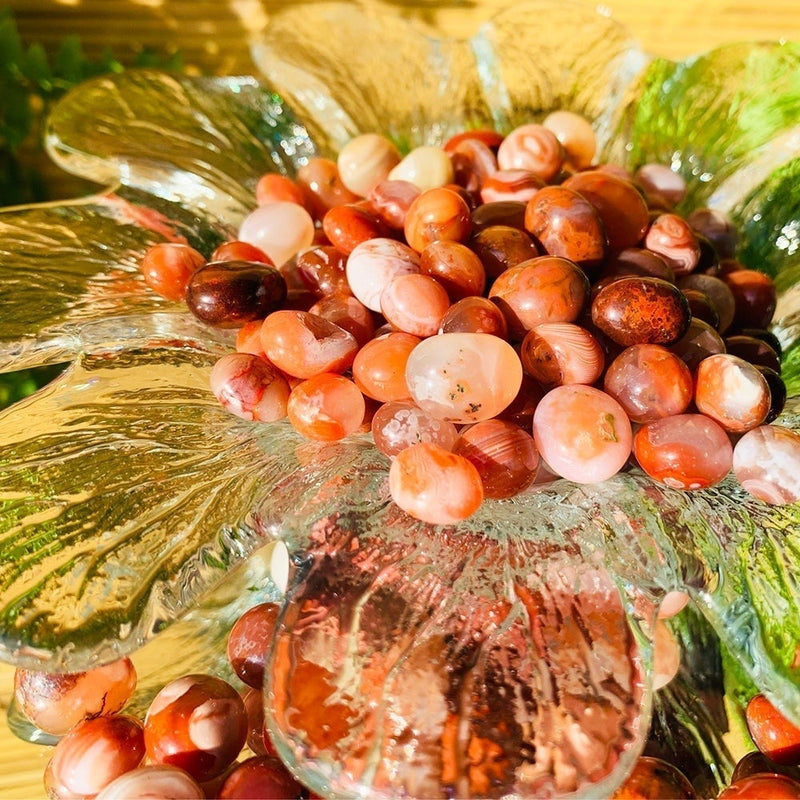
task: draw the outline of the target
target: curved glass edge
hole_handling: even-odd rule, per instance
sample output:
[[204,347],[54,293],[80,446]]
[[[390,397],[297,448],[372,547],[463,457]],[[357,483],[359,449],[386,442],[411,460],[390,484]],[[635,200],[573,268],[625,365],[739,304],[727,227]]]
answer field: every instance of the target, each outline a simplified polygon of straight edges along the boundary
[[252,209],[255,183],[260,174],[271,171],[293,174],[295,167],[317,151],[307,132],[277,94],[250,78],[197,78],[153,70],[127,70],[119,74],[100,78],[79,85],[57,103],[48,119],[44,143],[55,162],[65,170],[102,184],[120,183],[190,209],[221,225],[234,226]]
[[220,333],[193,321],[182,306],[157,297],[145,284],[139,265],[146,248],[160,241],[185,241],[206,254],[233,232],[229,227],[214,225],[194,211],[126,187],[119,186],[97,195],[66,202],[5,209],[0,212],[0,329],[0,372],[70,361],[80,352],[115,342],[135,341],[139,336],[137,325],[145,324],[148,316],[160,321],[166,335],[166,320],[184,319],[181,325],[172,324],[173,335],[212,342],[221,340]]
[[396,10],[350,2],[317,2],[275,11],[252,47],[254,61],[268,81],[300,113],[325,153],[334,154],[351,138],[360,132],[379,131],[392,137],[404,152],[419,144],[437,144],[464,128],[495,127],[501,130],[539,119],[552,109],[567,107],[597,121],[599,138],[603,144],[615,129],[620,102],[629,99],[627,90],[648,60],[622,25],[578,3],[555,3],[530,0],[493,11],[478,29],[454,35],[446,17],[427,20],[400,18]]

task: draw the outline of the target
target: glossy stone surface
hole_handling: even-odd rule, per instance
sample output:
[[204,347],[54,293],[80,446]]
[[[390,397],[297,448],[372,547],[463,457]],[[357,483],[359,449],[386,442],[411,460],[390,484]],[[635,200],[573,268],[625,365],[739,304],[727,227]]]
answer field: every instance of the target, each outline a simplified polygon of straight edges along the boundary
[[403,274],[419,273],[419,254],[406,245],[389,238],[379,238],[359,244],[349,255],[346,265],[346,273],[349,286],[352,292],[365,306],[374,311],[380,311],[380,296],[383,289],[393,277]]
[[121,710],[130,698],[136,685],[137,676],[135,668],[130,659],[125,658],[81,673],[66,673],[56,674],[40,671],[16,669],[14,681],[14,695],[21,712],[41,730],[56,735],[64,734],[78,722],[104,714],[111,714]]
[[689,780],[677,767],[661,759],[643,755],[637,760],[631,773],[612,796],[612,800],[693,800],[697,796]]
[[695,376],[695,402],[699,411],[714,419],[727,430],[736,433],[742,433],[756,427],[764,421],[770,409],[770,393],[768,384],[757,368],[733,354],[724,353],[710,356],[699,363]]
[[407,447],[420,442],[429,442],[447,450],[452,450],[458,437],[458,432],[454,424],[429,414],[411,401],[400,400],[383,404],[375,413],[372,419],[371,428],[376,447],[385,455],[392,457]]
[[675,286],[657,278],[623,277],[603,287],[592,300],[591,315],[593,324],[618,344],[625,346],[644,343],[668,345],[677,342],[687,331],[691,318],[689,306],[683,295]]
[[690,370],[679,357],[660,345],[638,344],[627,348],[611,362],[604,376],[603,388],[621,404],[633,422],[643,423],[684,412],[693,400],[694,384]]
[[496,416],[511,403],[519,390],[522,378],[522,367],[516,353],[506,341],[494,336],[478,333],[447,333],[426,339],[419,343],[410,354],[405,369],[406,380],[412,397],[418,405],[440,418],[459,423],[475,422]]
[[234,760],[245,743],[247,732],[247,716],[242,699],[230,685],[221,679],[210,675],[189,675],[169,683],[154,698],[145,717],[144,733],[147,756],[152,763],[178,767],[189,773],[195,780],[202,782],[220,775]]
[[450,525],[466,519],[478,510],[484,498],[483,486],[479,473],[469,459],[430,443],[418,443],[400,451],[392,462],[389,471],[389,490],[393,500],[404,511],[413,517],[433,525]]
[[562,185],[566,188],[578,193],[591,203],[597,211],[603,224],[610,248],[615,251],[639,245],[649,224],[649,215],[645,200],[635,187],[631,183],[608,173],[597,170],[589,170],[574,174],[565,180]]
[[262,319],[282,306],[287,294],[286,282],[281,274],[273,267],[253,262],[234,261],[209,263],[194,272],[187,283],[186,292],[186,303],[191,312],[199,319],[208,324],[224,328],[236,328],[253,319]]
[[794,431],[778,425],[761,425],[744,434],[734,447],[733,460],[733,469],[739,482],[746,491],[765,502],[778,505],[800,501],[800,436]]
[[229,662],[240,679],[249,686],[259,690],[263,687],[264,669],[266,654],[274,636],[280,606],[274,603],[260,603],[245,611],[233,625],[228,636],[226,652]]
[[144,734],[141,722],[134,717],[122,715],[108,715],[85,720],[69,731],[58,743],[49,762],[48,771],[53,787],[59,796],[94,796],[120,776],[136,768],[145,756]]
[[593,387],[580,385],[567,385],[554,388],[544,396],[537,406],[533,418],[533,433],[537,448],[549,467],[561,476],[580,484],[603,481],[617,473],[626,462],[630,454],[632,436],[630,423],[622,407],[610,396]]
[[275,265],[280,266],[294,255],[312,244],[314,237],[314,226],[312,218],[303,206],[290,202],[277,202],[257,207],[243,220],[238,230],[238,239],[252,244],[267,254]]
[[301,311],[282,310],[271,313],[263,322],[260,333],[261,341],[264,351],[271,362],[285,373],[298,378],[306,379],[324,372],[342,372],[351,365],[358,349],[358,343],[354,336],[343,328],[317,315]]
[[501,169],[520,169],[529,170],[544,181],[551,181],[558,173],[564,161],[564,150],[556,135],[550,129],[538,124],[527,124],[518,127],[508,133],[498,148],[498,164]]
[[496,279],[489,292],[489,297],[504,311],[511,338],[522,339],[526,332],[538,325],[545,323],[574,322],[584,310],[589,298],[589,281],[581,269],[568,260],[554,256],[542,256],[521,263],[506,270]]
[[469,243],[470,248],[477,254],[483,265],[489,279],[494,280],[506,270],[530,259],[541,255],[541,250],[526,232],[520,228],[504,224],[494,224],[482,228],[476,232]]
[[605,364],[603,348],[594,336],[586,329],[571,323],[547,323],[537,326],[527,333],[520,346],[520,356],[524,369],[545,388],[565,384],[593,384],[602,374]]
[[471,231],[471,219],[469,206],[457,193],[443,187],[426,190],[412,202],[405,219],[404,228],[406,239],[410,247],[420,254],[431,243],[444,240],[462,242],[466,241]]
[[650,422],[639,429],[633,439],[633,451],[638,463],[649,476],[673,488],[691,490],[706,488],[719,483],[730,471],[732,463],[732,446],[724,429],[713,420],[700,414],[685,413]]
[[259,356],[241,352],[224,354],[217,362],[211,372],[210,379],[211,390],[224,408],[243,419],[274,422],[285,417],[290,388],[287,381],[277,368]]
[[310,377],[293,388],[287,404],[287,416],[293,427],[306,438],[318,441],[336,441],[356,432],[361,426],[366,411],[364,397],[355,383],[342,375],[331,373],[322,373]]
[[257,797],[263,800],[291,800],[303,798],[305,794],[304,788],[292,775],[276,756],[254,756],[238,764],[221,785],[217,797],[221,800],[243,800]]
[[692,272],[699,263],[701,253],[699,244],[689,224],[680,215],[669,213],[658,216],[651,222],[644,237],[644,246],[661,256],[674,271],[678,277]]
[[589,272],[601,264],[607,253],[606,235],[599,217],[593,206],[579,194],[562,186],[548,186],[538,191],[527,204],[525,215],[525,228],[541,246],[545,253],[569,259]]
[[523,490],[534,481],[539,464],[539,455],[531,435],[513,423],[499,419],[493,419],[475,423],[462,432],[453,449],[456,454],[466,457],[476,468],[481,478],[485,497],[500,499],[513,496]]
[[194,779],[181,769],[162,765],[153,765],[139,768],[124,774],[112,782],[97,796],[97,800],[129,800],[134,797],[143,798],[170,798],[170,800],[203,800],[206,796],[203,790]]
[[376,133],[365,133],[350,140],[340,151],[337,158],[337,166],[341,180],[345,187],[356,194],[366,197],[380,182],[387,178],[389,173],[401,160],[401,155],[393,143],[387,138]]

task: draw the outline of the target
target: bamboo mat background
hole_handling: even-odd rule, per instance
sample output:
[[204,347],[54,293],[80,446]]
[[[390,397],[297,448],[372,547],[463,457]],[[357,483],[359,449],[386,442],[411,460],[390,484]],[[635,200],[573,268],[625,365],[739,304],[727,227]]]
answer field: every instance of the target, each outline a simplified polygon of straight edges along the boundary
[[[271,0],[125,0],[18,0],[11,2],[23,40],[52,47],[70,33],[79,35],[89,55],[108,47],[123,61],[143,44],[161,48],[179,47],[187,64],[222,73],[247,72],[250,62],[245,45],[246,35],[264,23]],[[800,41],[800,0],[764,0],[760,3],[725,0],[609,0],[603,3],[585,3],[602,10],[626,25],[648,52],[672,58],[683,58],[726,42],[759,39]],[[0,800],[33,800],[44,797],[42,777],[49,749],[25,743],[13,736],[0,719]],[[13,668],[0,664],[0,715],[7,708],[12,692]],[[483,7],[502,7],[508,0],[483,0]],[[452,3],[462,7],[465,15],[476,13],[468,1]],[[425,7],[425,0],[417,0],[416,6]]]

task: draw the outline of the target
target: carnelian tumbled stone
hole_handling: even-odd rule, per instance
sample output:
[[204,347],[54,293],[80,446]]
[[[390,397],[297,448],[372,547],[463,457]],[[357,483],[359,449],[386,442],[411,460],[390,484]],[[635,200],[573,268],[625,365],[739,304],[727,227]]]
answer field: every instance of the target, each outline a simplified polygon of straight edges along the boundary
[[186,286],[186,304],[195,317],[210,325],[223,328],[237,328],[252,320],[262,318],[281,307],[287,296],[286,282],[280,272],[273,267],[263,263],[244,261],[210,262],[192,274]]
[[736,356],[726,353],[721,353],[704,358],[697,367],[695,378],[695,403],[699,411],[714,419],[727,431],[741,433],[756,427],[764,421],[770,409],[770,390],[765,378],[756,367]]
[[717,800],[800,800],[800,783],[784,775],[772,773],[763,773],[749,776],[741,779],[730,785],[719,794]]
[[470,208],[461,196],[448,188],[440,187],[425,191],[413,201],[405,218],[404,229],[409,246],[420,253],[431,243],[443,240],[463,242],[468,239],[471,229]]
[[479,422],[463,430],[453,449],[456,454],[464,456],[472,462],[481,476],[485,497],[501,499],[514,496],[534,482],[539,463],[539,455],[532,436],[510,421],[499,419],[492,419]]
[[776,763],[786,765],[800,765],[800,728],[789,720],[762,694],[756,694],[747,704],[745,715],[748,729],[755,744],[763,754]]
[[612,800],[693,800],[696,796],[691,783],[677,767],[661,759],[649,756],[643,756],[638,759],[626,780],[611,796]]
[[660,345],[638,344],[625,349],[609,366],[604,377],[604,390],[619,401],[633,422],[643,423],[685,412],[693,398],[694,386],[690,370],[679,357]]
[[593,206],[579,194],[562,186],[548,186],[539,190],[528,202],[525,215],[525,227],[547,254],[568,258],[586,270],[591,270],[602,264],[607,252],[606,235],[599,216]]
[[288,418],[294,428],[307,438],[319,441],[335,441],[357,431],[363,420],[365,412],[365,404],[364,397],[354,382],[337,373],[325,373],[311,377],[295,386],[290,395],[287,407]]
[[450,452],[434,444],[420,443],[406,448],[395,457],[389,471],[389,487],[392,498],[398,506],[412,516],[430,524],[452,524],[467,518],[477,511],[483,500],[483,488],[479,473],[468,459]]
[[211,389],[223,408],[242,419],[272,422],[282,419],[286,416],[286,406],[290,391],[288,383],[279,370],[259,355],[241,352],[224,354],[215,364],[211,371],[210,378]]
[[160,296],[173,301],[180,301],[184,299],[187,284],[195,271],[206,263],[205,257],[187,244],[179,243],[159,243],[149,248],[144,254],[140,267],[147,285]]
[[202,782],[220,775],[236,758],[245,743],[248,725],[243,701],[234,688],[224,680],[210,675],[194,674],[177,679],[166,685],[154,698],[145,717],[144,734],[147,756],[152,763],[178,767],[186,771],[196,780]]
[[506,317],[510,336],[516,339],[522,339],[527,331],[542,323],[575,322],[586,306],[590,290],[589,280],[581,269],[569,260],[554,256],[541,256],[521,263],[503,272],[495,281],[488,296],[500,307]]
[[130,698],[136,685],[137,675],[132,661],[126,657],[113,662],[83,672],[71,673],[56,673],[18,668],[14,676],[14,693],[16,702],[21,712],[40,729],[54,735],[61,735],[83,720],[117,712],[123,708]]
[[602,347],[596,338],[586,329],[573,323],[547,323],[537,326],[527,333],[521,345],[520,356],[524,370],[545,387],[566,384],[593,384],[601,375],[604,367],[605,359]]
[[732,463],[732,447],[728,436],[722,427],[712,419],[701,414],[688,413],[671,416],[648,423],[638,430],[633,441],[633,452],[640,466],[651,478],[673,488],[688,490],[708,488],[722,480],[730,471]]
[[598,213],[605,229],[610,249],[616,251],[636,246],[641,242],[649,223],[649,212],[645,200],[634,185],[626,180],[601,170],[590,170],[576,173],[567,179],[562,186],[580,194],[594,206]]
[[733,460],[733,470],[741,486],[753,496],[770,504],[781,505],[800,501],[800,434],[788,428],[775,425],[761,425],[744,434],[734,447]]
[[605,480],[618,472],[625,464],[630,454],[632,433],[630,423],[622,407],[610,396],[594,387],[576,384],[556,387],[546,394],[537,405],[533,419],[533,434],[537,448],[549,467],[560,476],[579,483],[591,483]]
[[381,402],[388,402],[410,398],[410,392],[406,379],[405,370],[410,355],[421,340],[417,337],[407,333],[395,331],[375,338],[360,349],[355,357],[352,370],[355,383],[366,396]]
[[341,327],[317,315],[302,311],[278,310],[266,317],[261,328],[261,340],[264,351],[271,362],[288,375],[305,379],[324,372],[341,372],[350,367],[359,348],[356,338]]
[[594,325],[616,343],[625,346],[643,343],[667,345],[678,341],[687,331],[692,316],[686,298],[676,286],[658,278],[632,276],[618,279],[604,286],[594,297],[591,307],[591,317]]
[[376,447],[386,456],[393,457],[407,447],[420,442],[427,442],[435,444],[447,450],[452,450],[458,437],[458,431],[453,423],[440,419],[426,412],[410,400],[402,400],[382,404],[375,413],[371,422],[371,430]]
[[518,356],[509,343],[495,336],[479,333],[445,333],[425,339],[416,346],[409,356],[405,372],[406,380],[412,397],[422,408],[439,417],[457,423],[469,423],[491,418],[503,411],[516,397],[522,381],[522,366]]

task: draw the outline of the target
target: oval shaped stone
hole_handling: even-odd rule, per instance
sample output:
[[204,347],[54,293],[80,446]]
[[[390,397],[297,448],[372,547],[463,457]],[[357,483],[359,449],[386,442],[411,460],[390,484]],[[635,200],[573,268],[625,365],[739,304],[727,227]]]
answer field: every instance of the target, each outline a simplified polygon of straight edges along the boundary
[[542,247],[547,254],[567,258],[587,270],[596,269],[603,261],[607,252],[606,236],[599,216],[594,207],[578,193],[562,186],[548,186],[539,190],[528,202],[525,215],[525,228]]
[[278,270],[263,263],[238,261],[212,262],[194,272],[186,287],[186,303],[192,314],[205,323],[219,328],[237,328],[249,321],[263,318],[282,306],[287,294],[286,281]]
[[479,333],[444,333],[424,340],[413,350],[406,364],[406,381],[413,400],[424,410],[438,418],[457,423],[470,423],[495,417],[515,399],[522,383],[522,367],[519,357],[509,343],[491,334]]
[[681,291],[674,285],[658,278],[642,277],[625,277],[604,286],[594,298],[591,308],[591,316],[593,324],[616,343],[625,346],[644,343],[668,345],[679,340],[687,330],[691,319],[689,304]]

